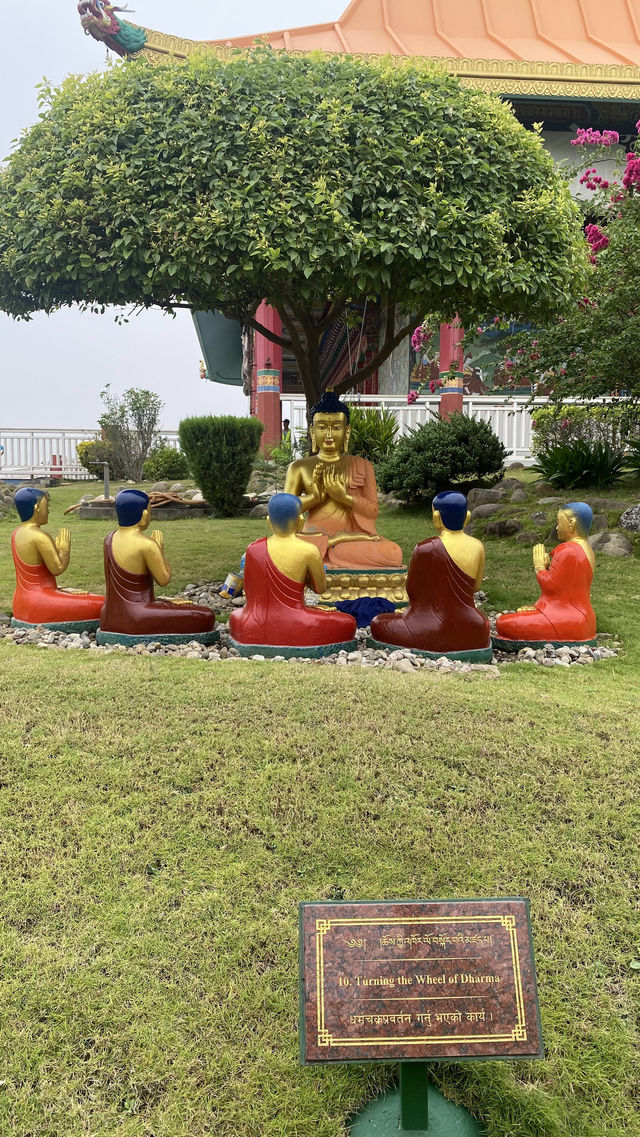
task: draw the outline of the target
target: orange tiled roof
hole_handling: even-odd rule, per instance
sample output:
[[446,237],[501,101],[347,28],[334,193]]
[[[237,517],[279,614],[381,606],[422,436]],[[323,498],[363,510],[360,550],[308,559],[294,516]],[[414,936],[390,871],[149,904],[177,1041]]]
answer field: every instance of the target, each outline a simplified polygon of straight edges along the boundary
[[258,35],[274,47],[287,50],[339,52],[476,59],[541,61],[587,64],[623,64],[640,66],[640,0],[353,0],[338,21],[281,31],[207,42],[214,44],[250,45]]

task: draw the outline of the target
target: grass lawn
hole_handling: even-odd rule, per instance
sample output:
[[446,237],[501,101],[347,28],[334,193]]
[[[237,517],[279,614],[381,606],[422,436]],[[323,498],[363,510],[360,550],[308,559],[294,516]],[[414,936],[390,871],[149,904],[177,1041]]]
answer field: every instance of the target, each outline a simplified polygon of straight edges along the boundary
[[[0,1135],[31,1137],[340,1137],[348,1115],[395,1075],[394,1066],[299,1067],[297,1031],[297,905],[300,900],[526,895],[530,897],[546,1060],[435,1064],[434,1076],[447,1095],[470,1109],[492,1137],[640,1137],[640,1063],[638,1059],[640,762],[640,583],[637,556],[623,560],[599,557],[593,595],[600,630],[621,636],[626,653],[617,660],[568,669],[510,665],[498,679],[237,661],[230,663],[19,648],[0,641],[0,862],[2,866]],[[167,554],[174,567],[173,591],[197,579],[221,579],[264,525],[263,521],[191,521],[164,524]],[[494,607],[527,603],[537,595],[529,548],[489,541],[485,588]],[[81,522],[71,515],[72,557],[67,583],[100,590],[103,522]],[[403,511],[383,516],[379,529],[409,551],[431,528],[423,515]],[[0,609],[9,610],[14,580],[8,539],[15,522],[0,521]],[[83,489],[53,490],[51,531],[62,523],[61,512]]]

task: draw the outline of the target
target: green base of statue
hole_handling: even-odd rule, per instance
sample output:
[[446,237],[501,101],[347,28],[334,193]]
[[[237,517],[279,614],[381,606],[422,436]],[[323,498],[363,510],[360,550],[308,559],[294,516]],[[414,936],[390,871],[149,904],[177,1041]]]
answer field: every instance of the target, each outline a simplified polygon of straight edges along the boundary
[[246,658],[255,655],[261,655],[268,659],[272,659],[276,657],[283,657],[287,659],[298,658],[319,659],[344,650],[348,652],[355,651],[358,647],[358,640],[354,640],[332,644],[315,645],[302,647],[296,646],[253,644],[240,643],[229,636],[229,645],[236,649],[241,656]]
[[577,640],[575,641],[566,639],[562,640],[520,640],[504,638],[496,636],[492,636],[492,642],[494,650],[511,653],[516,653],[525,648],[531,648],[534,650],[541,650],[548,644],[555,649],[565,646],[578,648],[582,646],[593,647],[597,647],[598,643],[597,639]]
[[45,623],[31,623],[11,618],[11,627],[32,630],[39,628],[67,634],[88,632],[89,633],[97,631],[99,624],[99,620],[76,621]]
[[424,658],[435,660],[442,658],[458,661],[473,663],[491,663],[493,656],[493,647],[478,649],[470,649],[466,651],[446,651],[432,652],[415,648],[409,648],[379,641],[368,635],[367,640],[367,647],[377,650],[394,651],[403,650],[410,650],[412,654]]
[[104,631],[99,629],[96,637],[98,645],[122,645],[128,647],[142,644],[159,643],[163,645],[194,643],[208,645],[216,643],[219,639],[219,633],[217,629],[200,633],[131,635],[123,633]]

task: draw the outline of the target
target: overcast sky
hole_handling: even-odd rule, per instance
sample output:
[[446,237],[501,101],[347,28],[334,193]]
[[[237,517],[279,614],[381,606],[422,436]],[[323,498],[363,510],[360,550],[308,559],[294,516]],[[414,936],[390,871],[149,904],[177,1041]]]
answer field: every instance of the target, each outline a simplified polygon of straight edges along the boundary
[[[158,392],[165,404],[162,423],[165,429],[176,429],[181,418],[191,414],[210,413],[245,414],[248,402],[237,389],[209,383],[199,379],[200,349],[189,313],[180,311],[174,320],[153,310],[135,317],[124,327],[115,324],[112,313],[94,317],[69,308],[48,317],[38,313],[30,323],[14,321],[0,312],[0,377],[2,381],[0,424],[3,428],[93,428],[102,408],[99,394],[107,382],[116,393],[134,385]],[[29,0],[28,4],[2,5],[3,58],[0,73],[0,159],[10,154],[12,140],[37,119],[36,86],[44,77],[57,84],[69,73],[84,73],[104,67],[106,48],[83,34],[75,0]],[[340,16],[348,0],[271,0],[269,5],[257,0],[246,0],[234,5],[215,0],[131,0],[131,22],[195,40],[263,32],[323,22]]]

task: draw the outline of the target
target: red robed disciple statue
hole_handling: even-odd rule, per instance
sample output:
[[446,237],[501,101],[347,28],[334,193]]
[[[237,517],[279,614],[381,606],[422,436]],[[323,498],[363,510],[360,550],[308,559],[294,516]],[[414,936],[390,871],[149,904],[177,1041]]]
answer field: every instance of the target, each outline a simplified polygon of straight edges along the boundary
[[165,557],[162,533],[158,529],[149,537],[144,533],[152,519],[148,495],[139,489],[122,490],[116,497],[115,506],[119,528],[107,536],[104,543],[104,564],[106,584],[106,597],[100,616],[99,643],[128,642],[133,639],[146,640],[211,642],[218,636],[214,628],[215,614],[210,608],[181,600],[155,599],[154,581],[163,587],[171,580],[171,569]]
[[482,542],[464,533],[464,528],[470,516],[465,496],[456,492],[443,492],[434,498],[432,504],[433,523],[439,534],[420,542],[413,551],[407,579],[408,606],[403,610],[378,615],[371,621],[371,638],[382,646],[404,647],[434,656],[462,654],[470,659],[488,661],[492,656],[489,620],[475,607],[474,592],[480,588],[483,579],[485,556]]
[[80,591],[59,589],[56,580],[69,566],[71,539],[69,528],[62,528],[54,540],[42,527],[48,522],[49,496],[42,490],[35,487],[24,487],[17,490],[13,499],[22,524],[12,533],[12,551],[17,583],[13,599],[13,624],[40,625],[69,630],[96,630],[104,596]]
[[356,648],[356,622],[353,616],[304,605],[305,585],[320,594],[326,590],[325,570],[319,550],[298,535],[303,523],[300,500],[297,496],[280,492],[270,499],[268,510],[269,523],[272,534],[253,543],[247,547],[244,574],[245,608],[231,612],[229,626],[234,645],[244,654],[250,654],[249,649],[278,648],[277,654],[325,655],[335,650]]
[[596,616],[591,604],[590,595],[595,559],[588,537],[593,517],[591,508],[585,502],[572,502],[560,509],[557,515],[557,535],[561,542],[549,556],[542,543],[533,547],[533,564],[542,594],[534,606],[524,607],[514,612],[501,614],[496,621],[496,645],[502,647],[519,646],[530,643],[586,643],[596,640]]

